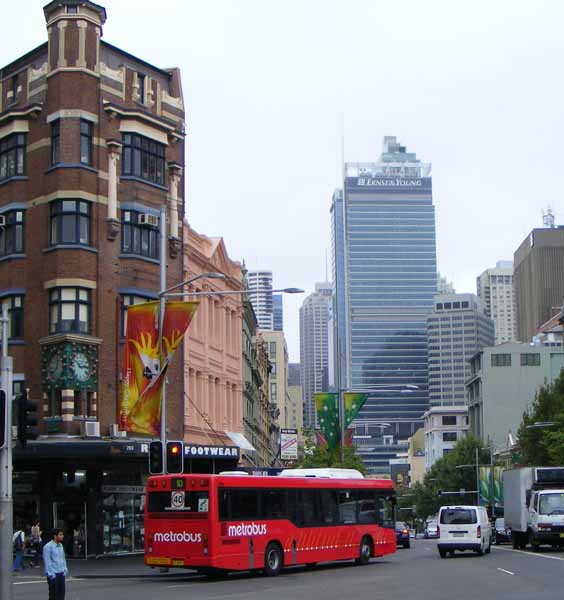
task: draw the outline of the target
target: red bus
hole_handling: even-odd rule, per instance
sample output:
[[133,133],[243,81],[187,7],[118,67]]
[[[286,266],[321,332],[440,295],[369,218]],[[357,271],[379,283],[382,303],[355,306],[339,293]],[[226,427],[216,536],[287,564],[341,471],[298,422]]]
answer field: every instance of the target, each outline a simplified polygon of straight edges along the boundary
[[355,560],[360,565],[367,564],[371,557],[379,557],[396,551],[395,517],[395,495],[391,480],[313,478],[309,477],[183,474],[156,476],[148,478],[145,508],[145,565],[190,568],[208,574],[222,571],[263,570],[267,576],[277,575],[283,567],[303,564],[311,566],[323,561]]

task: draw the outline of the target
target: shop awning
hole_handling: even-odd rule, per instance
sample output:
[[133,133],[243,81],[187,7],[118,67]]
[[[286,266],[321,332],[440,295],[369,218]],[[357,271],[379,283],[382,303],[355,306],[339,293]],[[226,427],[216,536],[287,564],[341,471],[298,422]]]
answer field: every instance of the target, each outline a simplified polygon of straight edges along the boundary
[[225,431],[226,435],[238,446],[243,450],[256,452],[256,450],[243,434],[236,432]]

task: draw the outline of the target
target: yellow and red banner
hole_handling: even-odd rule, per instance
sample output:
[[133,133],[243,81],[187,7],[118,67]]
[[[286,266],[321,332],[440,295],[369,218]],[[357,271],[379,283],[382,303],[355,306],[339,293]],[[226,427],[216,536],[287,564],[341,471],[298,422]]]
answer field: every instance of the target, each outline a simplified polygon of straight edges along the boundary
[[199,303],[179,301],[166,303],[161,340],[161,350],[159,354],[159,324],[160,302],[154,301],[128,307],[127,316],[126,339],[121,390],[119,422],[120,429],[131,432],[148,434],[157,436],[160,432],[160,421],[162,390],[165,375],[176,349],[180,344],[187,329],[195,313]]

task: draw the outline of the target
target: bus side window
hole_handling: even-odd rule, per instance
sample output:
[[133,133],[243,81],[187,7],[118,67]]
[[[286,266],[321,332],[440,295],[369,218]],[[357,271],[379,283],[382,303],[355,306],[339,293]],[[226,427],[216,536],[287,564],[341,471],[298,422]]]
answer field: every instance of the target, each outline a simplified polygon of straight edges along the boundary
[[339,521],[339,516],[337,496],[337,490],[321,489],[323,490],[319,490],[320,494],[320,508],[321,524],[337,524]]
[[378,503],[378,522],[382,527],[391,528],[395,528],[394,513],[394,497],[387,495],[378,495],[377,501]]
[[357,522],[356,498],[356,494],[354,490],[339,490],[338,493],[339,517],[339,522],[342,524],[352,524]]
[[273,519],[286,517],[287,513],[286,502],[286,490],[282,489],[264,489],[261,494],[262,508],[262,518],[267,519]]
[[225,521],[229,520],[229,514],[230,516],[229,507],[229,490],[225,489],[220,489],[218,493],[219,501],[219,521]]
[[358,497],[357,505],[358,511],[358,522],[362,524],[373,524],[377,523],[377,519],[375,499],[375,493],[371,490],[358,490]]
[[317,495],[314,490],[304,489],[296,490],[296,517],[295,521],[298,526],[304,527],[317,525],[320,521],[318,516],[317,503]]
[[250,489],[242,488],[240,489],[234,488],[229,489],[230,495],[230,507],[231,511],[230,516],[230,520],[250,520],[258,518],[258,489]]

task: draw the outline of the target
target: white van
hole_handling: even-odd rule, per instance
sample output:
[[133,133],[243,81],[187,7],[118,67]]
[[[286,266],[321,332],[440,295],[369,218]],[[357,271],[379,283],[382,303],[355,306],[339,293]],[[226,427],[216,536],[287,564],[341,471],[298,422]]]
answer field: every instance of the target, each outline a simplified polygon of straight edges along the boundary
[[485,508],[478,506],[442,506],[439,511],[439,531],[438,548],[441,558],[445,558],[448,553],[454,555],[455,550],[472,550],[480,556],[491,551],[492,539],[492,528]]

